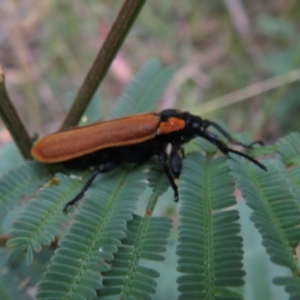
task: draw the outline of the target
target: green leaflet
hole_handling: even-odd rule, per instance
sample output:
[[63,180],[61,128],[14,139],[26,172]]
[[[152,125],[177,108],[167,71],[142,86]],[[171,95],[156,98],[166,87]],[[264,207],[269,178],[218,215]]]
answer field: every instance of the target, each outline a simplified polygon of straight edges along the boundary
[[273,280],[273,282],[277,285],[283,285],[285,286],[285,290],[290,294],[290,298],[291,300],[295,300],[300,299],[300,279],[296,277],[278,277]]

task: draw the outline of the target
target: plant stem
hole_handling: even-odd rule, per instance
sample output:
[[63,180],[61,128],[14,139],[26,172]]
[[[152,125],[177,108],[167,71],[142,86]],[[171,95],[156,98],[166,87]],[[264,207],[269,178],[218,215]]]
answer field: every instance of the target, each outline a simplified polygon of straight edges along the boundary
[[245,88],[235,91],[231,93],[208,101],[202,104],[195,106],[193,110],[199,111],[203,115],[222,108],[248,99],[263,93],[290,83],[295,82],[300,80],[300,69],[296,69],[283,74],[281,74],[271,78],[252,84]]
[[61,127],[63,129],[73,126],[77,124],[95,92],[102,81],[119,49],[133,24],[146,0],[126,0],[123,5],[107,37],[95,60],[78,92],[73,104],[66,118]]
[[158,195],[154,193],[152,193],[149,201],[145,212],[144,217],[151,217],[156,206],[159,196],[160,195]]
[[26,129],[15,108],[6,90],[5,83],[5,75],[1,65],[0,66],[0,115],[2,119],[10,133],[17,145],[22,155],[26,159],[31,159],[30,148],[31,150],[32,143],[31,139]]

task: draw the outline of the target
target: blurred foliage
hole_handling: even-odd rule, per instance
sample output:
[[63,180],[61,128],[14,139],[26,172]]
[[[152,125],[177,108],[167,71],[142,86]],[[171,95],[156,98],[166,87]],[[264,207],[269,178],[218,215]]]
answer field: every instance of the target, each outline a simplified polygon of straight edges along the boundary
[[[166,64],[176,64],[179,68],[162,103],[162,107],[176,107],[189,110],[198,105],[277,75],[285,73],[298,67],[300,40],[298,31],[300,11],[299,2],[293,0],[237,1],[233,0],[221,1],[163,1],[154,0],[147,2],[101,87],[100,96],[106,100],[101,108],[102,116],[107,113],[126,85],[142,64],[155,56]],[[9,92],[23,118],[32,132],[46,133],[56,130],[64,117],[66,108],[72,100],[120,8],[122,1],[93,1],[63,0],[58,2],[40,1],[34,4],[28,0],[20,0],[2,3],[0,14],[0,62],[5,68]],[[220,109],[216,106],[207,117],[223,119],[233,131],[247,130],[256,135],[273,139],[300,126],[296,117],[290,125],[290,115],[297,116],[299,109],[297,93],[299,86],[297,82],[292,85],[283,83],[276,88],[236,104]]]

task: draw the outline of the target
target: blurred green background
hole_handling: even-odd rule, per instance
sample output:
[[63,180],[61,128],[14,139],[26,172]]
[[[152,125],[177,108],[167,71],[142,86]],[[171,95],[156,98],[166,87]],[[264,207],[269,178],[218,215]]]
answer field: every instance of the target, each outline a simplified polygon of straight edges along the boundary
[[[154,56],[167,65],[177,65],[177,71],[158,109],[176,107],[207,118],[222,119],[232,132],[248,131],[254,139],[262,139],[272,144],[280,137],[299,128],[300,122],[300,16],[300,0],[228,0],[198,1],[153,0],[147,2],[95,97],[101,101],[99,114],[105,117],[128,83],[140,68]],[[123,2],[119,0],[86,1],[72,0],[49,1],[17,0],[0,2],[0,63],[4,67],[8,92],[29,131],[42,135],[58,130],[74,97],[108,32]],[[250,237],[245,242],[245,261],[248,284],[244,291],[247,299],[287,299],[282,289],[271,285],[272,278],[285,272],[269,262],[257,233],[249,221],[249,209],[239,203],[244,235]],[[171,300],[177,296],[176,287],[170,285],[176,277],[176,267],[175,242],[177,233],[175,229],[171,237],[166,263],[169,268],[164,265],[156,299],[164,299],[167,294]],[[3,172],[21,160],[15,160],[14,150],[8,144],[11,138],[0,120],[0,158]],[[157,205],[158,214],[171,215],[176,228],[178,222],[171,194],[166,201]],[[259,264],[264,271],[252,269]],[[168,270],[168,275],[163,274]]]
[[[175,64],[178,68],[174,78],[161,104],[161,108],[172,107],[189,110],[204,117],[223,119],[232,131],[237,132],[247,130],[256,138],[260,138],[272,142],[287,132],[298,129],[300,105],[298,97],[300,91],[298,66],[300,62],[300,40],[299,36],[300,2],[295,0],[262,0],[242,1],[238,0],[210,1],[179,1],[171,0],[163,1],[154,0],[146,2],[144,7],[101,87],[101,92],[96,96],[102,98],[103,102],[101,109],[102,115],[107,114],[127,83],[141,67],[145,63],[155,56],[165,64]],[[0,62],[5,69],[7,88],[12,99],[30,131],[43,134],[57,130],[64,117],[66,112],[95,57],[121,6],[123,1],[83,1],[73,0],[49,1],[16,0],[0,2]],[[2,124],[0,130],[0,144],[10,139]],[[239,93],[236,98],[237,103],[231,104],[233,97],[230,93]],[[276,80],[269,88],[269,79]]]

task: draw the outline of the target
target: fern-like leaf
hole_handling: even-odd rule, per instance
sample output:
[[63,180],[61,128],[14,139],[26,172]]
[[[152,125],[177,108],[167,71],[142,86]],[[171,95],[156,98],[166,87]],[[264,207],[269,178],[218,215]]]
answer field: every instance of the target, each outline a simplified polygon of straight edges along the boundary
[[43,280],[38,287],[37,299],[92,299],[96,297],[96,291],[102,287],[100,272],[106,271],[110,268],[107,262],[113,259],[113,253],[117,252],[117,247],[121,244],[120,240],[126,236],[126,221],[130,220],[136,207],[136,203],[138,196],[145,187],[145,174],[141,168],[133,170],[124,168],[123,170],[116,170],[107,174],[100,175],[93,186],[86,192],[85,201],[75,215],[75,221],[61,241],[59,243],[60,248],[56,250]]
[[152,160],[150,163],[150,169],[147,177],[149,185],[152,189],[152,192],[147,209],[148,209],[148,213],[151,215],[154,209],[159,198],[170,186],[170,185],[169,181],[166,175],[162,170],[162,167],[158,160]]
[[[296,197],[295,198],[300,205],[300,153],[299,149],[300,141],[300,134],[297,132],[295,132],[282,139],[278,142],[278,148],[277,152],[280,158],[283,163],[277,163],[281,169],[281,171],[284,175],[284,177],[288,177],[290,185],[292,191]],[[300,219],[300,214],[299,217]]]
[[162,194],[169,188],[170,184],[168,179],[166,175],[163,171],[161,164],[159,163],[157,159],[153,159],[150,164],[150,169],[147,178],[148,176],[149,186],[153,189],[153,193],[158,197]]
[[32,196],[35,191],[46,182],[50,178],[50,174],[46,167],[41,164],[34,162],[26,162],[15,168],[11,170],[5,174],[0,178],[0,214],[2,214],[25,198]]
[[230,159],[229,163],[238,186],[241,191],[243,196],[246,200],[246,204],[253,209],[251,219],[262,235],[263,243],[272,261],[280,265],[288,267],[296,273],[297,267],[294,255],[294,250],[300,240],[300,223],[299,216],[300,210],[294,195],[291,191],[291,183],[288,177],[282,171],[281,163],[275,159],[268,161],[263,161],[268,169],[268,173],[263,171],[253,164],[246,166],[239,161]]
[[294,132],[279,140],[280,141],[276,144],[278,145],[277,152],[284,163],[285,165],[289,166],[293,164],[300,164],[300,133],[298,132]]
[[151,299],[150,294],[155,293],[156,282],[153,278],[160,276],[154,269],[143,266],[143,260],[149,260],[160,261],[165,259],[160,253],[166,250],[164,246],[167,242],[171,226],[171,220],[159,217],[142,217],[135,215],[133,220],[128,222],[127,238],[122,241],[122,245],[119,249],[112,264],[112,269],[106,273],[103,283],[105,288],[99,293],[102,296],[98,299],[103,299],[103,296],[119,295],[124,299]]
[[206,298],[229,299],[241,299],[241,296],[225,287],[242,285],[245,273],[242,269],[242,259],[243,255],[242,244],[242,238],[237,235],[240,231],[240,225],[236,222],[239,218],[238,211],[228,208],[236,203],[233,195],[233,183],[224,157],[215,160],[205,157],[199,153],[191,153],[184,162],[184,168],[181,177],[183,182],[179,185],[181,206],[180,212],[179,243],[177,249],[178,259],[178,271],[185,274],[178,278],[179,290],[181,292],[180,299],[199,299]]
[[173,67],[163,67],[158,60],[155,59],[144,65],[140,72],[136,75],[134,80],[130,83],[114,108],[112,112],[112,117],[117,118],[133,114],[152,111],[155,110],[164,93],[167,86],[173,75],[175,68]]
[[[59,183],[54,185],[54,184],[45,187],[39,192],[38,192],[35,198],[31,200],[24,210],[17,218],[12,227],[10,234],[12,237],[8,242],[8,246],[11,248],[16,248],[15,252],[17,253],[25,250],[27,254],[27,263],[31,265],[33,258],[33,252],[40,252],[43,246],[49,246],[56,236],[62,231],[63,227],[69,216],[63,214],[62,210],[67,198],[68,199],[72,199],[81,189],[81,181],[79,185],[77,180],[75,180],[68,176],[60,174],[56,174],[56,179]],[[88,175],[89,177],[90,172],[85,172],[84,181]]]

